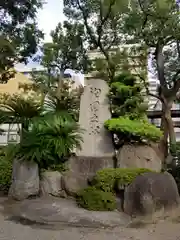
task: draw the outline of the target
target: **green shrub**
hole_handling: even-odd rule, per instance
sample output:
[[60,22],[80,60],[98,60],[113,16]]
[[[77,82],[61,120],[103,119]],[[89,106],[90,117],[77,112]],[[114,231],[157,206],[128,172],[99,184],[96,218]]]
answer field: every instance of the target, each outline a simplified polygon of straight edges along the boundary
[[126,137],[126,139],[128,142],[135,141],[140,142],[144,140],[149,141],[157,141],[161,139],[162,133],[157,127],[149,123],[148,120],[142,120],[136,119],[138,120],[132,120],[128,117],[118,117],[120,118],[116,118],[108,120],[105,123],[105,127],[110,131],[118,135],[122,135]]
[[18,157],[23,160],[36,162],[39,166],[40,169],[44,169],[55,168],[52,166],[58,166],[66,161],[74,149],[75,148],[79,149],[83,140],[81,135],[82,131],[78,123],[75,122],[69,114],[61,113],[54,114],[48,114],[44,117],[35,119],[30,129],[23,134],[23,138],[19,144]]
[[7,193],[11,184],[12,172],[12,163],[11,161],[7,161],[6,157],[0,156],[0,191],[5,192],[3,193]]
[[77,195],[77,201],[78,205],[86,209],[94,211],[111,211],[115,209],[116,207],[116,202],[115,197],[112,192],[105,192],[99,189],[97,189],[94,187],[89,187],[80,191]]
[[106,168],[108,169],[104,169],[97,172],[95,177],[92,183],[97,189],[101,189],[103,191],[108,191],[113,192],[116,184],[117,183],[121,185],[125,186],[131,183],[137,176],[142,174],[146,172],[150,172],[152,170],[141,168],[136,168],[132,169],[128,168]]
[[14,157],[15,151],[15,145],[9,145],[9,146],[1,148],[0,151],[0,191],[6,193],[8,193],[9,188],[11,184],[12,174],[12,165]]

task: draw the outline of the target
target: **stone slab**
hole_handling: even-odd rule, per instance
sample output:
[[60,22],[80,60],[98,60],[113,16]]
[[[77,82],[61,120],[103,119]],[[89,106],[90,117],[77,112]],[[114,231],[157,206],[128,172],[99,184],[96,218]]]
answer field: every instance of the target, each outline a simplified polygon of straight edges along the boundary
[[76,152],[77,156],[96,157],[103,157],[107,156],[112,157],[114,154],[114,149],[112,141],[112,137],[110,133],[104,128],[104,122],[112,117],[109,108],[109,100],[107,95],[109,91],[109,87],[107,83],[103,80],[99,79],[90,79],[86,81],[87,85],[85,86],[84,91],[81,97],[80,110],[79,124],[85,131],[83,135],[84,142],[83,142],[81,150]]
[[78,207],[74,201],[70,199],[50,198],[38,198],[40,199],[25,200],[21,202],[17,203],[11,205],[11,211],[8,213],[10,217],[14,218],[21,220],[26,220],[37,224],[58,225],[58,224],[62,225],[94,228],[105,227],[127,226],[130,221],[130,219],[127,215],[123,213],[119,213],[118,211],[110,212],[103,212],[89,211]]

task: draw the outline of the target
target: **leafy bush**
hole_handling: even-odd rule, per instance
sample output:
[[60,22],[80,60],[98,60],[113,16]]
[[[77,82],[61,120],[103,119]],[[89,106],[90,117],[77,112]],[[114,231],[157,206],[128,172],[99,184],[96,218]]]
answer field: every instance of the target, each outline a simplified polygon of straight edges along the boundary
[[12,174],[12,165],[14,157],[15,151],[15,146],[14,145],[10,145],[6,147],[2,147],[0,150],[0,191],[5,192],[3,193],[8,193],[9,188],[11,184]]
[[128,117],[118,117],[120,118],[116,118],[108,120],[105,123],[105,127],[110,131],[116,134],[121,137],[123,136],[125,141],[130,142],[134,141],[141,142],[145,140],[148,141],[157,141],[161,139],[162,133],[157,127],[149,123],[148,120],[142,120],[136,119],[138,120],[132,120]]
[[95,177],[92,182],[92,185],[98,189],[102,190],[103,191],[108,191],[113,192],[116,184],[118,183],[119,184],[125,186],[130,184],[137,176],[142,174],[146,172],[150,172],[152,170],[141,168],[136,168],[132,169],[128,168],[106,168],[108,169],[103,169],[97,172]]
[[112,114],[113,118],[116,118],[120,116],[130,115],[134,117],[139,118],[145,115],[148,106],[144,104],[144,97],[141,93],[141,91],[143,87],[141,83],[137,81],[136,77],[135,77],[131,74],[127,72],[116,76],[110,85],[110,89],[109,96],[111,104]]
[[77,195],[77,201],[78,205],[89,210],[98,211],[111,211],[115,209],[116,207],[116,203],[115,196],[110,192],[105,192],[99,189],[97,189],[94,187],[89,187],[80,191]]
[[150,141],[158,141],[162,135],[161,131],[153,125],[148,122],[147,116],[146,112],[148,108],[148,104],[146,103],[144,98],[144,94],[142,94],[143,86],[139,78],[138,82],[135,76],[128,72],[125,72],[117,76],[112,80],[111,79],[109,94],[109,98],[111,105],[112,115],[112,119],[105,122],[105,126],[108,130],[112,132],[114,137],[114,144],[117,149],[126,142],[130,142],[135,141],[135,142]]
[[0,191],[5,192],[3,193],[7,193],[11,184],[12,172],[12,163],[11,161],[7,161],[6,157],[0,156]]
[[54,114],[49,114],[44,117],[35,119],[30,129],[23,134],[23,138],[20,143],[18,147],[19,147],[18,152],[18,157],[23,160],[32,161],[36,162],[39,165],[40,169],[47,169],[55,165],[57,166],[67,160],[74,148],[80,148],[81,146],[82,138],[81,134],[82,130],[80,129],[79,124],[74,121],[68,114],[63,114],[58,113]]

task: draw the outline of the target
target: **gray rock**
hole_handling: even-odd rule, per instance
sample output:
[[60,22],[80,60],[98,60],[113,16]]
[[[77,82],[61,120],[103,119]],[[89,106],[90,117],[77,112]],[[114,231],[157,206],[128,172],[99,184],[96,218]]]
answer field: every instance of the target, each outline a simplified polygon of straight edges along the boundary
[[179,204],[179,195],[176,183],[173,177],[168,173],[146,173],[139,176],[125,189],[124,200],[124,210],[127,214],[132,216],[145,215],[150,215],[158,210],[163,209],[173,208]]
[[92,180],[98,170],[105,168],[113,168],[113,162],[111,157],[101,157],[103,158],[97,157],[77,157],[79,156],[70,158],[68,164],[69,164],[68,169],[70,170],[66,172],[63,176],[62,180],[63,184],[63,188],[66,192],[67,194],[71,196],[75,196],[78,191],[88,186],[88,181]]
[[47,196],[49,195],[57,197],[65,197],[64,192],[64,190],[62,188],[62,174],[60,172],[56,171],[46,171],[41,173],[40,190],[42,196]]
[[117,154],[117,167],[120,168],[147,168],[158,172],[161,171],[162,167],[162,159],[152,147],[148,145],[128,144],[122,147]]
[[123,206],[122,208],[123,204],[123,199],[122,199],[118,197],[116,197],[116,207],[119,212],[123,212]]
[[11,216],[15,219],[29,220],[32,223],[54,226],[57,225],[63,226],[63,225],[71,227],[86,227],[95,228],[106,227],[127,226],[130,221],[130,217],[126,214],[115,211],[111,212],[107,211],[108,212],[89,211],[85,209],[79,208],[74,201],[70,199],[54,198],[50,198],[44,197],[46,198],[35,199],[29,200],[25,200],[17,204],[11,205]]
[[36,163],[14,160],[13,164],[12,183],[9,192],[9,197],[11,197],[16,200],[22,200],[27,198],[31,196],[34,196],[39,194],[39,171],[38,166]]

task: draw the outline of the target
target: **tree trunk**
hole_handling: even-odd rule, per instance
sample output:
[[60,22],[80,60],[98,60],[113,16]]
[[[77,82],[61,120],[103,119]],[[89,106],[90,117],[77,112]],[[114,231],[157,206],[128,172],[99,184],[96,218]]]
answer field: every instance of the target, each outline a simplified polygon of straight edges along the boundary
[[171,110],[173,102],[174,101],[167,101],[162,104],[162,113],[163,113],[162,117],[163,133],[164,131],[163,140],[164,140],[167,147],[166,152],[166,156],[167,158],[168,148],[168,137],[169,135],[169,140],[170,146],[175,146],[176,144],[176,135],[175,133],[173,121],[171,115]]
[[171,145],[175,145],[176,143],[176,135],[175,133],[173,121],[171,115],[172,102],[168,102],[170,103],[166,104],[165,113],[165,117],[168,129],[169,137],[169,141]]
[[168,128],[167,123],[165,117],[164,111],[162,109],[161,125],[161,130],[163,133],[163,135],[160,141],[159,148],[162,153],[164,162],[165,164],[165,160],[168,155]]

